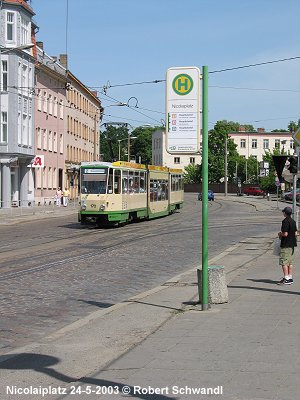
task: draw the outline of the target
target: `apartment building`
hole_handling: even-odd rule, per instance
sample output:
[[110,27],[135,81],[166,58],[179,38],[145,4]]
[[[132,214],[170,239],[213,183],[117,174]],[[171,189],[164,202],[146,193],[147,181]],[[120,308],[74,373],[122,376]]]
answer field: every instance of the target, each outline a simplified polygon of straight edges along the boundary
[[35,168],[35,198],[36,204],[47,204],[52,203],[57,187],[63,187],[66,183],[64,178],[65,160],[64,142],[66,127],[66,85],[67,81],[66,74],[66,69],[58,62],[57,57],[52,57],[46,54],[44,50],[44,46],[42,42],[37,42],[36,53],[35,78],[35,156],[43,156],[44,166]]
[[[81,161],[96,161],[100,160],[100,138],[99,123],[102,118],[103,109],[100,101],[97,96],[97,92],[91,91],[76,77],[67,69],[67,101],[66,108],[67,120],[65,140],[65,178],[66,185],[70,190],[72,196],[76,196],[79,188],[78,169]],[[61,64],[67,66],[67,56],[64,55],[60,57]]]
[[240,126],[239,131],[237,132],[232,132],[228,135],[234,142],[237,146],[237,150],[240,155],[248,159],[251,156],[255,157],[258,161],[262,161],[265,153],[269,151],[272,152],[276,149],[286,152],[288,154],[294,154],[294,141],[291,132],[266,132],[264,128],[258,128],[258,130],[254,132],[246,131],[244,126]]
[[34,13],[26,0],[2,0],[0,4],[0,123],[0,207],[25,206],[34,201],[34,187],[33,172],[30,165],[34,155],[34,100],[33,96],[34,76],[34,62],[33,51],[29,45],[34,42],[35,29],[36,27],[32,20]]

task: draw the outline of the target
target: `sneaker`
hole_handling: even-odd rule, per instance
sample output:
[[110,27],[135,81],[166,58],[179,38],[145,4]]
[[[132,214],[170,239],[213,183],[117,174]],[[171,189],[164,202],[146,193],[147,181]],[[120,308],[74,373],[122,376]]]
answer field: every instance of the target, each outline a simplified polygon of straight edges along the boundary
[[277,285],[283,285],[285,283],[286,279],[284,278],[282,278],[278,283],[277,281]]
[[294,279],[286,279],[288,280],[285,279],[284,283],[285,285],[289,285],[294,283],[293,280]]

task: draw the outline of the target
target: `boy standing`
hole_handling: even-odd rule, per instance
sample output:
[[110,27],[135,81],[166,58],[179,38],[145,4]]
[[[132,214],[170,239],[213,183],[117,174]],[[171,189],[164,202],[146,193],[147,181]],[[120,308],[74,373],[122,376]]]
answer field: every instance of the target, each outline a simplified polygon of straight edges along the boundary
[[281,240],[281,248],[279,258],[279,263],[282,267],[284,277],[276,284],[281,285],[288,285],[293,284],[293,269],[294,249],[297,245],[297,227],[295,221],[291,217],[292,211],[291,207],[285,207],[282,211],[285,217],[283,221],[282,220],[281,230],[278,234],[278,236]]

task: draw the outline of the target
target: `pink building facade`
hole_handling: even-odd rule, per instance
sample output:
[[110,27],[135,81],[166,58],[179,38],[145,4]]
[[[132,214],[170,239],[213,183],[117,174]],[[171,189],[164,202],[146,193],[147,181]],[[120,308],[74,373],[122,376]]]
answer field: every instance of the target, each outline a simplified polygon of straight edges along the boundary
[[37,43],[37,59],[35,71],[35,156],[43,156],[44,166],[35,168],[35,204],[53,204],[55,194],[58,187],[64,188],[65,184],[64,180],[65,160],[64,148],[65,144],[64,142],[66,127],[66,71],[64,67],[57,62],[55,57],[50,57],[44,52],[42,43]]

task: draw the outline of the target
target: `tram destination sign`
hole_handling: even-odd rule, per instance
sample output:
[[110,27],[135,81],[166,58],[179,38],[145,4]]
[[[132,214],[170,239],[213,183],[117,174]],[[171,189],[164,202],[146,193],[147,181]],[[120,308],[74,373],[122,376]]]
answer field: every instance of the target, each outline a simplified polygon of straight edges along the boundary
[[170,153],[198,153],[200,150],[200,70],[196,67],[172,67],[167,70],[166,101],[166,150]]

